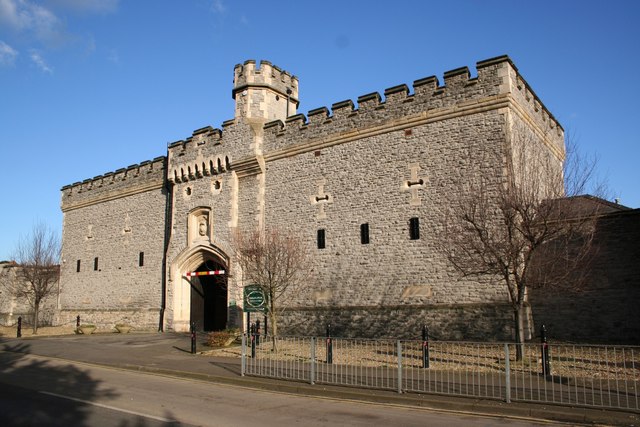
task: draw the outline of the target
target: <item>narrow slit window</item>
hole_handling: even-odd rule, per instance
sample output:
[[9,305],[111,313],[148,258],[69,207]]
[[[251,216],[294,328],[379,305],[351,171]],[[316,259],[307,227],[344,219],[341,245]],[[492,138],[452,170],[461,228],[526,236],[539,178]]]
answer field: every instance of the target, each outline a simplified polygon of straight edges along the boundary
[[98,257],[95,257],[94,260],[94,271],[97,271],[98,270],[99,262]]
[[76,272],[80,272],[81,270],[81,260],[77,260],[76,271]]
[[143,267],[144,265],[144,252],[139,252],[139,267]]
[[360,229],[361,244],[369,244],[370,240],[369,239],[369,224],[367,223],[363,223],[365,224],[361,224]]
[[410,239],[413,240],[418,240],[420,237],[420,233],[419,218],[415,217],[411,218],[410,217],[409,225],[409,229]]
[[317,230],[317,245],[318,249],[324,249],[326,245],[325,238],[325,229],[321,229]]

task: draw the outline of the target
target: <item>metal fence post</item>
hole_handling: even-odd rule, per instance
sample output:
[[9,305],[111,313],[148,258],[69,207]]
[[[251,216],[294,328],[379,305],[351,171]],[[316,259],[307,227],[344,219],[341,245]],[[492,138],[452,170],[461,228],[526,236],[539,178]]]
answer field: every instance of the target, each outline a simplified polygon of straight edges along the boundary
[[246,370],[246,344],[247,338],[246,334],[242,334],[241,358],[241,376],[245,376]]
[[256,345],[260,345],[260,320],[257,320],[255,326],[255,334],[256,338],[255,339]]
[[402,395],[402,364],[403,366],[402,357],[402,347],[401,342],[399,339],[397,342],[397,349],[398,371],[398,393]]
[[510,361],[509,346],[505,342],[504,346],[505,358],[505,399],[506,403],[511,403],[511,395],[510,372]]
[[542,375],[546,377],[547,376],[551,375],[550,363],[549,358],[549,352],[545,326],[544,323],[541,327],[541,355]]
[[331,326],[332,325],[328,324],[326,330],[326,363],[328,364],[332,364],[333,354],[332,347],[331,330]]
[[265,340],[268,334],[268,318],[266,314],[264,316],[264,334]]
[[256,341],[255,324],[251,324],[250,334],[251,338],[251,358],[255,360],[256,354]]
[[423,325],[422,334],[422,368],[424,369],[429,368],[429,344],[428,329],[426,325]]
[[312,386],[315,382],[315,378],[316,358],[316,354],[315,343],[316,345],[315,337],[311,337],[311,352],[310,356],[311,360],[310,373],[310,383]]
[[195,354],[196,352],[196,327],[195,322],[191,322],[191,354]]

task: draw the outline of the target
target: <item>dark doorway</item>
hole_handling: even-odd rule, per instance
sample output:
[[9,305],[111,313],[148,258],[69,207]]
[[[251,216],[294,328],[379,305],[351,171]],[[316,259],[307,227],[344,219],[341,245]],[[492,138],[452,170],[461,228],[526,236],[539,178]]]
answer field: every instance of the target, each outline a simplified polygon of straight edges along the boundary
[[[227,286],[226,275],[203,275],[193,277],[191,281],[191,322],[195,322],[197,330],[210,331],[217,331],[226,329],[227,323]],[[196,272],[205,272],[219,270],[224,270],[224,266],[212,260],[208,260],[199,266]]]

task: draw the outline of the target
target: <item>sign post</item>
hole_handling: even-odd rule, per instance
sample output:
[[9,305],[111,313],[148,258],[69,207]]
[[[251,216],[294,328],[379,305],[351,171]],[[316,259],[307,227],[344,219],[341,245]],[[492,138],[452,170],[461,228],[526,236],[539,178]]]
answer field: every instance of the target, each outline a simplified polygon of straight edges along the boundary
[[[252,325],[251,324],[251,312],[263,312],[266,316],[267,308],[267,297],[262,287],[256,284],[244,286],[243,297],[243,310],[247,315],[247,333],[250,333]],[[254,338],[252,335],[252,341]]]
[[244,287],[244,298],[243,311],[248,313],[255,312],[267,312],[267,297],[264,292],[263,288],[259,285],[248,285]]

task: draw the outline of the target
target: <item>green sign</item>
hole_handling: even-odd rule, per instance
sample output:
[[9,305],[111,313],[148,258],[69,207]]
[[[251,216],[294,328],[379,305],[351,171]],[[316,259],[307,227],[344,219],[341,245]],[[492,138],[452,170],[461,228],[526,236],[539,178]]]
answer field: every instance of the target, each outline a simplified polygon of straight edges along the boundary
[[267,310],[267,299],[264,291],[261,286],[257,285],[248,285],[244,287],[244,297],[243,312],[262,312]]

